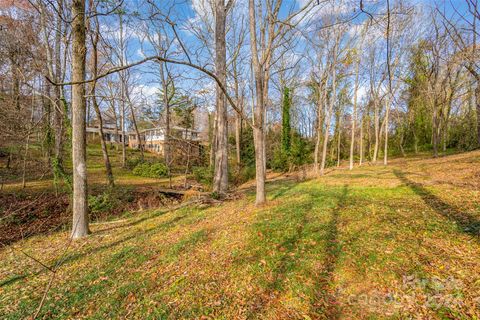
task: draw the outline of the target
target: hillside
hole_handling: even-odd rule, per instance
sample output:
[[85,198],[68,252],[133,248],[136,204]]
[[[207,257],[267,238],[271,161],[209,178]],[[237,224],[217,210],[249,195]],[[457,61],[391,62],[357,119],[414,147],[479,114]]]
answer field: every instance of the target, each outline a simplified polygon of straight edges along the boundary
[[178,209],[145,210],[113,220],[93,223],[91,236],[78,241],[69,241],[67,230],[31,237],[0,249],[0,313],[3,319],[19,319],[33,316],[41,304],[38,318],[73,319],[167,319],[189,318],[212,319],[399,319],[411,318],[432,319],[474,319],[480,316],[480,150],[436,159],[416,158],[395,159],[387,167],[367,165],[350,171],[339,167],[321,178],[297,181],[296,176],[273,176],[268,185],[268,204],[260,208],[253,206],[254,196],[247,183],[234,200],[216,204],[189,205]]

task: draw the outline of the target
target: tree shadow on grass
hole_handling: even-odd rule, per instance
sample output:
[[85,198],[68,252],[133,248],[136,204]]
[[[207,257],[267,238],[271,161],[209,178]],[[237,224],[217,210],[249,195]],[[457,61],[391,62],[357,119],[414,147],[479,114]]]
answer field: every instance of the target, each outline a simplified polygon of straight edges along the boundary
[[[60,261],[55,261],[51,263],[52,266],[58,264],[58,268],[69,263],[76,261],[84,257],[98,253],[112,248],[120,245],[128,241],[139,237],[140,236],[145,237],[149,237],[154,235],[157,231],[162,230],[167,230],[175,225],[179,221],[188,216],[186,214],[181,216],[176,216],[170,220],[153,227],[146,230],[138,230],[131,234],[116,241],[88,249],[82,252],[77,252],[69,255],[65,257],[59,257]],[[40,269],[42,270],[36,272],[30,273],[26,273],[18,275],[15,275],[3,281],[0,281],[0,287],[10,285],[18,281],[26,278],[32,276],[36,276],[49,271],[45,269]]]
[[158,210],[150,214],[149,214],[137,219],[135,219],[127,223],[120,223],[94,232],[94,234],[100,234],[117,229],[136,226],[137,225],[145,221],[147,221],[158,217],[166,214],[175,210],[176,209],[169,209],[165,210]]
[[334,290],[334,273],[341,251],[341,246],[338,240],[339,233],[338,226],[339,214],[345,206],[348,193],[348,186],[345,184],[338,199],[336,207],[332,210],[329,224],[327,226],[325,257],[323,261],[323,269],[318,280],[318,286],[316,290],[316,300],[314,303],[315,311],[329,319],[338,319],[341,313]]
[[[294,210],[290,204],[286,207],[278,208],[273,212],[266,215],[266,219],[258,222],[256,232],[261,238],[254,237],[254,246],[258,248],[257,254],[241,261],[255,266],[258,260],[262,266],[254,277],[264,289],[263,293],[257,295],[250,303],[249,317],[259,317],[266,316],[268,307],[273,300],[286,290],[291,282],[297,275],[301,277],[311,277],[316,284],[311,293],[312,317],[322,316],[329,319],[338,319],[340,314],[333,287],[334,279],[333,275],[341,250],[338,241],[338,221],[340,212],[345,205],[348,190],[346,185],[338,192],[320,192],[316,189],[309,193],[309,197],[301,202],[296,202]],[[319,222],[317,214],[323,215],[324,210],[315,206],[331,197],[338,197],[335,206],[327,211],[332,210],[330,219],[325,223]],[[313,276],[305,260],[306,256],[313,258],[325,249],[325,257],[317,276]],[[278,191],[283,194],[289,191],[290,186],[286,186]],[[272,249],[278,253],[271,255]],[[324,247],[320,243],[325,243]]]
[[279,189],[275,190],[275,192],[272,198],[272,200],[274,200],[283,196],[296,186],[296,184],[292,182],[288,181],[290,182],[286,182],[285,185],[281,186]]
[[394,170],[394,173],[400,181],[406,185],[418,195],[419,195],[426,204],[439,214],[455,222],[461,231],[477,238],[477,240],[480,236],[480,221],[475,217],[445,202],[427,189],[421,184],[408,179],[404,173],[398,170]]

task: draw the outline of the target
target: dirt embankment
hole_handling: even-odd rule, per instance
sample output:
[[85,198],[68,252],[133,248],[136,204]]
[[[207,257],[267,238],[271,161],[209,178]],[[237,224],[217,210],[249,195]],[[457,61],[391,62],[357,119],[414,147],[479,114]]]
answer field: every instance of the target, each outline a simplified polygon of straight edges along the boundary
[[[23,193],[6,193],[0,194],[0,247],[35,235],[48,233],[68,228],[71,223],[71,212],[69,194],[56,195],[49,192],[31,194]],[[117,217],[127,212],[134,212],[147,209],[158,208],[174,205],[182,201],[184,196],[180,193],[171,193],[152,188],[138,190],[117,192],[101,200],[101,205],[91,209],[90,216],[91,221],[99,221]]]

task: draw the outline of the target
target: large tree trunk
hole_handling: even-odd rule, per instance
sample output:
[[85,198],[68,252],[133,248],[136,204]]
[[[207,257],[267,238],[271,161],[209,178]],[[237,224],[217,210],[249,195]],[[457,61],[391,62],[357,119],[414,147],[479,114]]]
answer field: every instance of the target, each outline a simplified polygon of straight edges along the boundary
[[265,143],[264,126],[265,122],[264,117],[265,112],[264,89],[264,70],[262,70],[258,57],[257,43],[256,38],[255,7],[254,0],[250,0],[249,3],[250,31],[252,35],[250,40],[251,44],[252,57],[253,73],[255,85],[256,99],[256,104],[254,108],[254,118],[253,125],[255,155],[256,177],[256,205],[263,205],[266,201],[265,184],[266,176],[265,153]]
[[[264,112],[262,107],[263,103],[263,95],[261,92],[257,91],[257,105],[255,115],[254,137],[255,153],[256,179],[256,205],[261,205],[266,202],[265,183],[266,178],[265,163],[265,147],[264,124]],[[257,90],[259,90],[259,86],[257,81]]]
[[[86,112],[85,89],[85,84],[81,83],[72,85],[72,152],[73,178],[73,221],[71,237],[75,239],[83,237],[89,233],[88,218],[87,187],[86,146]],[[86,46],[85,41],[85,0],[72,0],[72,7],[72,81],[75,83],[85,81],[85,76]]]
[[[217,120],[216,131],[216,144],[214,168],[213,191],[221,195],[228,191],[228,155],[227,108],[225,95],[217,84],[216,103]],[[226,10],[224,0],[216,0],[215,11],[216,9],[215,20],[215,38],[216,52],[215,63],[216,75],[221,83],[226,87],[226,42],[225,38]]]

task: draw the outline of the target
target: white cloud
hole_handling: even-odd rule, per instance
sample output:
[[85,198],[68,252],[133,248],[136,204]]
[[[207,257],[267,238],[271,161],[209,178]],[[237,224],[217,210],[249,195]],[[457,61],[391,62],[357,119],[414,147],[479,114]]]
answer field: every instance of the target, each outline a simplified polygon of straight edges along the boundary
[[131,93],[132,97],[132,100],[137,101],[146,101],[147,105],[152,103],[156,100],[158,92],[158,86],[145,84],[140,84],[134,86]]

